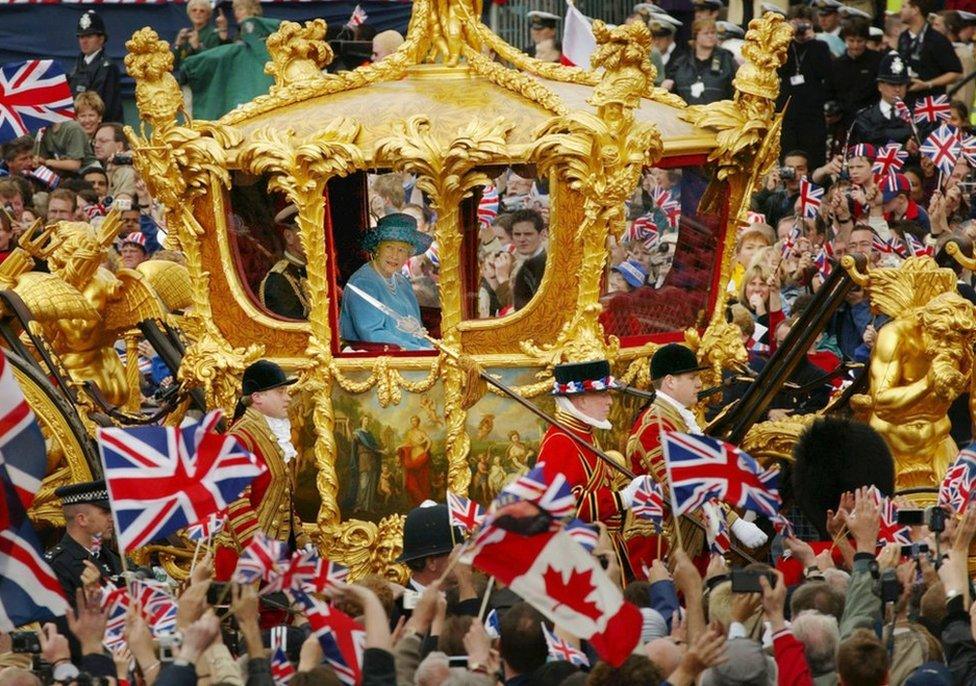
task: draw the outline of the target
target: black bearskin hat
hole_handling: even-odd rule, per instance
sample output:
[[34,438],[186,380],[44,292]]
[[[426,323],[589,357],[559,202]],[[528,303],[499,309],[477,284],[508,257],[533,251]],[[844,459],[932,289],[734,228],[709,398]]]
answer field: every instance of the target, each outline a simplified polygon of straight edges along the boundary
[[864,486],[875,485],[883,495],[893,495],[895,474],[893,458],[881,435],[866,424],[846,419],[826,417],[817,420],[801,435],[793,451],[792,488],[796,503],[811,524],[815,526],[824,540],[829,539],[826,529],[827,510],[835,510],[843,493]]

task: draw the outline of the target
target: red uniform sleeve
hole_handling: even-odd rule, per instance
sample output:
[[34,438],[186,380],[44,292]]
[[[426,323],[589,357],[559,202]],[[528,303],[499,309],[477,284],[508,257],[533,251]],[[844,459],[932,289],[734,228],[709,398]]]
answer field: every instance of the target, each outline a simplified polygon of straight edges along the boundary
[[777,686],[812,686],[813,682],[805,657],[804,646],[792,633],[790,629],[784,629],[773,635],[774,656],[778,671]]
[[564,434],[555,433],[546,436],[540,449],[538,466],[542,468],[544,477],[550,482],[558,474],[564,475],[577,500],[577,515],[581,520],[589,522],[602,521],[614,527],[618,526],[618,522],[611,520],[623,510],[619,497],[611,487],[609,478],[593,479],[592,475],[596,471],[606,475],[606,469],[595,455],[591,454],[589,462],[596,466],[589,473],[584,465],[580,450],[585,450]]

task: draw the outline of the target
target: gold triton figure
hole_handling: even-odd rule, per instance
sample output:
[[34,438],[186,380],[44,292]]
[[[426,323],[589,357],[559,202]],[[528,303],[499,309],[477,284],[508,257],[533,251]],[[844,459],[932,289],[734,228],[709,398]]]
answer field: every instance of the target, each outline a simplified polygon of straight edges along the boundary
[[873,269],[866,274],[855,271],[853,260],[845,257],[843,263],[857,283],[869,289],[873,309],[894,318],[879,330],[870,365],[870,389],[867,395],[853,396],[852,406],[866,414],[868,423],[885,437],[895,460],[897,489],[936,486],[958,451],[949,434],[950,426],[947,411],[957,396],[966,389],[973,367],[973,344],[976,339],[976,320],[972,305],[956,293],[956,277],[950,269],[939,269],[931,259],[918,257],[906,260],[899,268]]
[[[127,381],[126,370],[113,345],[143,319],[165,317],[165,308],[148,282],[137,270],[120,269],[114,274],[102,266],[105,252],[118,234],[121,214],[113,210],[98,228],[82,222],[60,222],[47,228],[41,238],[21,243],[22,258],[12,261],[8,259],[0,269],[0,283],[10,284],[27,306],[45,340],[58,355],[75,383],[92,381],[111,404],[123,406],[133,390]],[[46,260],[49,272],[30,271],[34,260]]]

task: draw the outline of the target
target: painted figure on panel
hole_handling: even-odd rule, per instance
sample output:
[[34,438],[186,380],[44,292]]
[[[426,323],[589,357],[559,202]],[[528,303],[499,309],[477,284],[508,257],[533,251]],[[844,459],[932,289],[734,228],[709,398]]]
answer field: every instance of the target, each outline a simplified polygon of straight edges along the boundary
[[412,507],[416,506],[431,496],[431,480],[430,476],[431,448],[432,442],[429,436],[420,426],[420,418],[415,415],[410,418],[410,427],[405,434],[403,443],[397,448],[397,453],[403,469],[403,485]]

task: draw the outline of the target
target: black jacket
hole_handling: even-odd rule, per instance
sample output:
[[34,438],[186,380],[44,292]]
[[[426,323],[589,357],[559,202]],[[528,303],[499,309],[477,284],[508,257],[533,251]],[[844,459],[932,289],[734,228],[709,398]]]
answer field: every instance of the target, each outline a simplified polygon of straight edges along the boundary
[[852,58],[846,53],[834,61],[829,77],[829,99],[838,102],[842,109],[844,121],[848,127],[859,111],[871,105],[878,100],[879,95],[876,78],[882,55],[878,51],[866,50],[857,59]]
[[[898,40],[898,52],[907,64],[911,75],[924,81],[928,81],[948,72],[962,72],[962,65],[950,40],[926,24],[914,40],[906,29],[901,33]],[[910,94],[910,98],[920,99],[928,95],[945,93],[945,88],[941,87],[925,91],[918,91]]]
[[544,250],[540,254],[526,260],[518,270],[513,280],[513,303],[516,310],[523,308],[532,298],[540,286],[545,271],[547,254]]
[[55,573],[65,592],[69,604],[74,606],[76,590],[81,586],[81,575],[85,568],[84,561],[89,560],[99,567],[104,579],[113,582],[117,581],[122,571],[121,561],[117,553],[107,546],[103,546],[98,557],[92,556],[89,551],[79,544],[72,538],[66,534],[58,544],[44,555],[45,559]]
[[903,144],[912,136],[912,130],[909,124],[892,113],[891,118],[886,118],[881,109],[880,104],[876,104],[870,108],[860,113],[856,118],[850,137],[850,144],[863,143],[869,143],[877,147],[892,141]]
[[102,49],[90,63],[86,63],[83,53],[79,55],[72,71],[68,78],[68,82],[73,96],[86,91],[96,91],[105,103],[104,122],[123,122],[123,116],[120,85],[120,69],[106,55]]
[[[736,71],[735,59],[730,51],[716,47],[712,57],[705,61],[701,61],[696,58],[693,51],[684,52],[669,60],[666,70],[666,76],[674,81],[673,92],[680,96],[689,104],[707,104],[732,97],[733,93],[732,80]],[[700,86],[694,86],[700,82]]]
[[780,78],[780,92],[777,102],[777,109],[781,109],[789,99],[790,104],[784,119],[785,124],[807,121],[824,122],[823,106],[825,102],[826,89],[825,85],[831,69],[831,57],[828,45],[820,40],[813,39],[801,43],[792,40],[788,49],[786,62],[778,71]]

